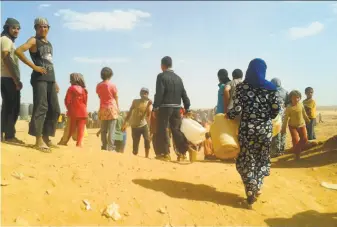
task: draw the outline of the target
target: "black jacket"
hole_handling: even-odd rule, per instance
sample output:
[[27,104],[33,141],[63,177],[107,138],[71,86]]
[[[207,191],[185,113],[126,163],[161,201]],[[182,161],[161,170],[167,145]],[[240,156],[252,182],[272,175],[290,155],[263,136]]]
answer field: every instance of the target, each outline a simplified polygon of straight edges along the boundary
[[156,92],[154,100],[153,108],[155,109],[161,107],[180,107],[181,105],[181,100],[183,100],[183,102],[185,110],[189,110],[190,106],[190,101],[185,90],[182,79],[171,70],[167,70],[162,73],[158,74],[156,84]]

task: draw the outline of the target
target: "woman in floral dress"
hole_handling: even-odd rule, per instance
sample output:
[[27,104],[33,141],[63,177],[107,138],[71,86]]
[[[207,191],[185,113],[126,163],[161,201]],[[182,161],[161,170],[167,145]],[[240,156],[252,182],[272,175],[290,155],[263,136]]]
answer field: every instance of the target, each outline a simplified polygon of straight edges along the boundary
[[241,114],[241,121],[239,131],[240,154],[236,160],[236,167],[244,183],[247,197],[248,206],[251,210],[252,205],[260,194],[260,190],[265,176],[269,176],[270,172],[270,152],[272,136],[272,121],[278,114],[280,110],[280,104],[276,94],[276,86],[265,79],[267,66],[265,62],[261,59],[254,59],[249,64],[244,82],[237,86],[234,98],[234,107],[227,113],[228,118],[232,119]]

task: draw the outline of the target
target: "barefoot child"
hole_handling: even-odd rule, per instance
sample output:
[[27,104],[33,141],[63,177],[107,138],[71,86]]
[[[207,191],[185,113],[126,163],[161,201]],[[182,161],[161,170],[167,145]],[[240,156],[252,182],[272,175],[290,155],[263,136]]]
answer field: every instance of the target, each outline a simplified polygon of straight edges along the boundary
[[70,81],[71,85],[68,89],[65,99],[65,105],[67,109],[67,113],[69,124],[69,133],[67,133],[67,137],[64,141],[60,142],[60,145],[67,145],[70,138],[75,132],[77,129],[77,136],[76,140],[77,142],[76,146],[82,147],[88,113],[87,112],[87,91],[85,87],[85,83],[82,74],[78,73],[72,73],[70,76]]
[[294,91],[290,92],[289,97],[291,104],[287,107],[285,112],[285,116],[282,128],[282,132],[283,136],[286,132],[286,129],[289,123],[289,130],[291,135],[293,146],[293,151],[295,154],[297,161],[300,157],[300,154],[308,141],[307,135],[306,124],[310,121],[305,111],[303,106],[300,102],[301,98],[301,93],[295,89]]
[[308,140],[315,140],[316,138],[314,128],[316,124],[316,104],[312,97],[314,92],[313,88],[309,87],[308,86],[305,90],[305,93],[307,97],[303,102],[304,107],[307,115],[310,120],[310,121],[306,126],[308,136]]
[[217,158],[214,153],[214,151],[212,142],[211,137],[209,132],[208,131],[205,135],[205,140],[202,144],[204,148],[204,160],[216,160]]
[[101,132],[102,150],[113,151],[115,148],[114,143],[113,136],[115,132],[116,120],[118,117],[119,108],[117,90],[116,86],[112,83],[110,81],[113,75],[112,69],[108,67],[104,67],[101,71],[101,78],[103,81],[97,85],[96,89],[96,93],[97,93],[100,99],[100,109],[98,115],[100,121],[101,119]]

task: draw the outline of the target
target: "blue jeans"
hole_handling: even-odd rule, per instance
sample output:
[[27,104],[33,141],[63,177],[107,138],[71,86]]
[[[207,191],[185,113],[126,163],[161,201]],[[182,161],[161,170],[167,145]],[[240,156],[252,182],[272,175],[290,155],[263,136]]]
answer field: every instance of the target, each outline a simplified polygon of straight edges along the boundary
[[306,126],[308,138],[308,140],[314,140],[316,139],[315,128],[314,130],[316,123],[316,119],[311,119],[309,123]]
[[113,136],[115,132],[116,120],[102,120],[101,123],[101,136],[102,146],[102,150],[114,151],[115,149],[114,143]]

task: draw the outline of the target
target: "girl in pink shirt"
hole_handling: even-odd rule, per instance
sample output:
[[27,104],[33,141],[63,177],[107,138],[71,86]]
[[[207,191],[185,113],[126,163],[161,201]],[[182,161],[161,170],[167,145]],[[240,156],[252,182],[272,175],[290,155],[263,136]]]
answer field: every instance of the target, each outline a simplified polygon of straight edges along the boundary
[[101,132],[102,150],[114,151],[114,142],[113,137],[115,129],[116,121],[118,117],[119,111],[118,99],[117,90],[116,86],[112,83],[110,81],[113,75],[112,69],[108,67],[104,67],[101,71],[101,77],[103,81],[97,85],[96,89],[96,93],[97,93],[100,99],[100,107],[98,115],[101,122]]

